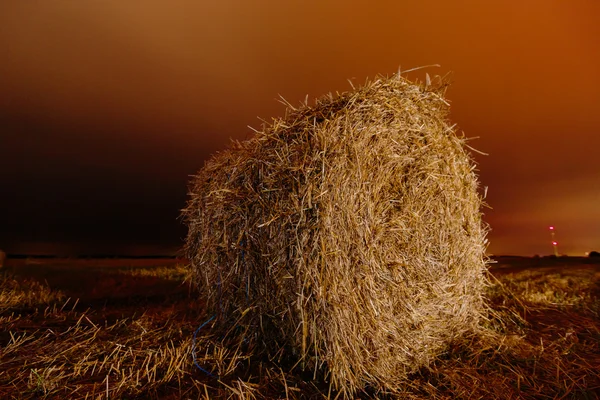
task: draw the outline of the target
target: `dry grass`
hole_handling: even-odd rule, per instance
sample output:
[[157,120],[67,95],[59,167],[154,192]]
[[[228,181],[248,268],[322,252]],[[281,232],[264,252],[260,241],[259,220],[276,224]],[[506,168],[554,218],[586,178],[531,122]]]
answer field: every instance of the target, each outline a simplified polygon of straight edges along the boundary
[[[195,300],[199,295],[184,283],[186,267],[182,265],[118,268],[120,279],[139,285],[139,274],[153,279],[179,276],[179,291],[174,294],[166,284],[164,292],[156,291],[134,300],[104,293],[102,299],[86,297],[64,300],[64,294],[45,284],[32,284],[40,273],[30,269],[25,277],[18,269],[0,273],[0,290],[4,293],[15,293],[15,298],[5,297],[6,304],[0,311],[0,397],[5,399],[143,399],[218,398],[222,399],[335,398],[339,395],[327,382],[304,373],[297,367],[277,363],[244,349],[243,344],[223,337],[223,332],[206,325],[197,333],[196,353],[198,365],[219,377],[212,378],[192,365],[191,346],[194,332],[209,316]],[[428,367],[418,370],[396,396],[370,390],[356,394],[361,398],[454,399],[596,399],[600,391],[600,264],[575,266],[513,270],[492,270],[495,277],[487,293],[495,316],[489,323],[488,334],[464,338]],[[90,273],[101,279],[113,279],[115,267],[100,268],[101,263]],[[35,304],[21,301],[24,290],[31,290],[30,297],[46,296]],[[69,280],[67,265],[62,265],[63,280]],[[52,265],[43,265],[39,268],[51,269]],[[138,277],[129,273],[139,269]],[[75,276],[79,267],[72,267]]]
[[47,304],[60,302],[65,300],[65,295],[59,290],[52,290],[47,283],[31,279],[20,281],[9,275],[5,275],[0,290],[0,313],[15,308],[25,308],[38,307]]
[[391,392],[402,390],[409,375],[433,362],[452,343],[476,333],[487,312],[483,301],[485,233],[481,220],[477,178],[463,138],[459,138],[447,119],[448,105],[443,96],[446,86],[441,80],[435,86],[415,84],[399,76],[372,81],[350,92],[318,99],[315,106],[289,107],[287,115],[266,125],[253,138],[213,157],[196,176],[184,216],[189,227],[186,252],[196,273],[196,282],[221,328],[235,323],[254,352],[265,351],[268,357],[300,365],[313,375],[331,381],[334,388],[350,396],[366,387]]

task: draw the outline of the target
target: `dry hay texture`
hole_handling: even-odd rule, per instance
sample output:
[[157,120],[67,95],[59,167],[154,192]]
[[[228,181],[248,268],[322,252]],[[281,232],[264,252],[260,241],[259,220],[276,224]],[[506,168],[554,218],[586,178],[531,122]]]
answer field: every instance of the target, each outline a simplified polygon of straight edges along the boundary
[[254,137],[214,156],[194,178],[188,203],[183,215],[189,229],[185,248],[201,290],[207,295],[207,306],[222,319],[246,328],[246,341],[273,357],[299,359],[300,365],[318,372],[338,390],[349,396],[366,387],[389,391],[400,390],[408,375],[435,360],[453,340],[477,331],[486,311],[484,301],[486,228],[482,226],[477,176],[464,139],[458,137],[447,119],[449,107],[443,96],[447,85],[442,80],[435,86],[414,83],[397,74],[390,78],[379,78],[349,92],[316,100],[315,106],[289,107],[285,117],[266,125]]

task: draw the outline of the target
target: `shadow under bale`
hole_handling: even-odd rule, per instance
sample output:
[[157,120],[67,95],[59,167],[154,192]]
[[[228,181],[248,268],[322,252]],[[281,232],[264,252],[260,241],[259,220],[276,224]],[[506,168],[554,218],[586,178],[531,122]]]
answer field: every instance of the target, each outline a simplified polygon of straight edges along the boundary
[[186,250],[202,293],[206,294],[208,307],[218,316],[217,322],[246,328],[245,340],[257,350],[276,358],[292,358],[332,383],[332,387],[348,397],[366,387],[388,391],[400,391],[407,375],[432,362],[454,340],[477,331],[486,309],[482,295],[485,284],[485,229],[482,224],[476,172],[463,138],[459,138],[447,119],[448,105],[444,98],[445,84],[441,80],[435,87],[415,84],[398,75],[369,82],[350,92],[318,99],[315,106],[289,107],[285,117],[263,127],[254,137],[214,156],[195,177],[183,216],[189,228]]

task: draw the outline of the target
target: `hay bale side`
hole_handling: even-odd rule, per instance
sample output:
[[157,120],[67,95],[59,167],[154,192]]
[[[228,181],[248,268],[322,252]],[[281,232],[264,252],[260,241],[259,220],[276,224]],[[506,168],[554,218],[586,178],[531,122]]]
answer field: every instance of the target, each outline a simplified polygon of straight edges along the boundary
[[443,96],[444,84],[432,89],[397,76],[389,79],[381,78],[351,92],[319,99],[314,107],[290,108],[284,117],[265,127],[256,136],[214,156],[196,176],[191,187],[189,204],[183,212],[189,231],[185,247],[200,288],[207,297],[208,307],[225,320],[245,316],[237,322],[247,328],[248,342],[270,354],[301,359],[305,366],[324,372],[335,388],[350,395],[367,386],[389,390],[399,389],[408,375],[435,359],[455,339],[477,330],[483,313],[485,230],[482,225],[474,164],[447,119],[448,105]]
[[5,252],[2,250],[0,250],[0,268],[2,268],[3,267],[7,257]]

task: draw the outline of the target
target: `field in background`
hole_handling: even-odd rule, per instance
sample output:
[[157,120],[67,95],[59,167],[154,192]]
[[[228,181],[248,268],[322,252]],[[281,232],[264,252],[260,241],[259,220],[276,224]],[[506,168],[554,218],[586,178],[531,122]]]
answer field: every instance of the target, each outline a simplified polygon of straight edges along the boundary
[[[109,399],[284,398],[335,398],[327,384],[291,365],[280,365],[254,356],[241,343],[223,338],[224,332],[213,332],[209,323],[197,332],[195,366],[191,354],[194,331],[209,318],[199,295],[189,284],[188,271],[183,260],[167,259],[100,259],[94,260],[25,259],[9,261],[0,274],[0,399],[69,398]],[[404,398],[542,398],[597,399],[600,394],[600,264],[590,259],[549,259],[499,258],[491,269],[491,286],[487,294],[494,311],[488,323],[489,333],[457,343],[435,364],[416,373],[403,394]],[[364,397],[383,397],[387,394],[367,392]]]

